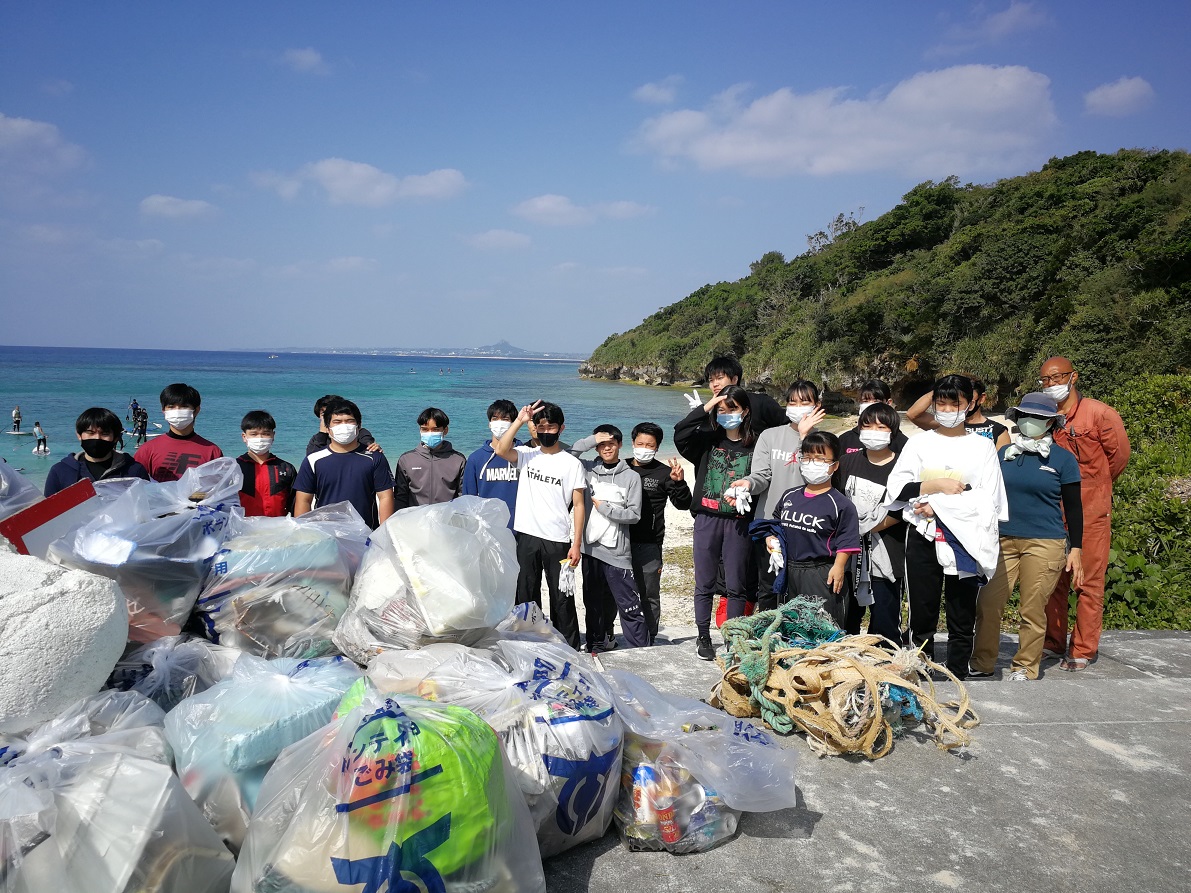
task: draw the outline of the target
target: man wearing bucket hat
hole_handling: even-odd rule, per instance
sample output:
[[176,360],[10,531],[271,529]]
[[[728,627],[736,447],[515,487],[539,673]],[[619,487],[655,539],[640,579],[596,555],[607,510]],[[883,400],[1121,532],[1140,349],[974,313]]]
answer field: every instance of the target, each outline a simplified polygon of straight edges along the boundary
[[1068,573],[1078,587],[1082,582],[1083,515],[1079,465],[1072,453],[1053,442],[1053,431],[1064,422],[1055,399],[1037,391],[1027,395],[1005,415],[1019,427],[1011,443],[998,450],[1009,509],[1009,520],[1000,522],[1001,553],[996,573],[979,592],[976,609],[975,641],[969,677],[992,676],[998,652],[1001,619],[1004,607],[1015,585],[1020,585],[1020,640],[1008,679],[1015,682],[1038,678],[1046,627],[1046,606],[1061,574]]
[[[1065,357],[1052,357],[1042,364],[1039,381],[1045,394],[1056,400],[1066,422],[1054,431],[1054,441],[1074,454],[1080,466],[1084,524],[1083,559],[1084,579],[1077,584],[1065,570],[1061,575],[1047,605],[1046,654],[1063,657],[1061,668],[1072,671],[1084,670],[1097,656],[1102,624],[1105,580],[1111,539],[1111,508],[1113,483],[1123,471],[1130,457],[1130,445],[1121,417],[1112,407],[1083,395],[1076,387],[1080,375]],[[1076,623],[1068,646],[1068,593],[1073,582],[1077,596]]]

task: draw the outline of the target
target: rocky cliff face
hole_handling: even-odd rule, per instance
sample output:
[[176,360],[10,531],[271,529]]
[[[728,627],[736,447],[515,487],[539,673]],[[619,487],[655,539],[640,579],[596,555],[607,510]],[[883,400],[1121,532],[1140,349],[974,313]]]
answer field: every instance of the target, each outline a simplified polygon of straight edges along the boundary
[[628,366],[599,364],[588,361],[579,366],[580,377],[615,381],[624,380],[659,386],[691,383],[676,377],[672,369],[659,365]]

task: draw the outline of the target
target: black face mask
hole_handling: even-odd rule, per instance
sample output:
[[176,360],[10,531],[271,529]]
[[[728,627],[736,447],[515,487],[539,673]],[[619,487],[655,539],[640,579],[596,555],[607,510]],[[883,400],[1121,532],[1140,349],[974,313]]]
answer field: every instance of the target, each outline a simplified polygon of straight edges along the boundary
[[93,460],[103,459],[110,455],[114,450],[114,442],[98,438],[86,438],[81,441],[81,446],[83,451],[87,457]]
[[545,447],[553,447],[558,441],[559,437],[559,433],[550,433],[538,432],[537,437],[540,444]]

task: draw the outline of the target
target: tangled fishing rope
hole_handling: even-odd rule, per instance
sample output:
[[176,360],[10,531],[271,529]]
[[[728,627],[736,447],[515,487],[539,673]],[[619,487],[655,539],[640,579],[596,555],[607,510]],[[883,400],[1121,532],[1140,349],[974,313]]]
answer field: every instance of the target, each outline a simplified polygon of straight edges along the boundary
[[[798,597],[775,610],[729,620],[722,628],[728,654],[718,659],[724,672],[708,703],[738,717],[759,717],[773,730],[786,735],[798,729],[806,733],[811,747],[821,754],[857,753],[871,760],[886,755],[908,721],[922,723],[941,749],[949,750],[970,744],[969,730],[979,723],[962,682],[943,666],[924,658],[919,652],[902,648],[877,635],[846,636],[814,600]],[[957,698],[944,701],[931,675],[940,674],[957,688]]]

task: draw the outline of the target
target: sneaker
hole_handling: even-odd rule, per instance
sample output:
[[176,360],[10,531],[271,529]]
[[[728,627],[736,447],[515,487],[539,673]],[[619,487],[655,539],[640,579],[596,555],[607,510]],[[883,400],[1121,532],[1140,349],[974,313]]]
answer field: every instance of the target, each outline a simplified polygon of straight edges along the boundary
[[1006,677],[1007,681],[1015,682],[1028,681],[1032,681],[1031,679],[1024,670],[1019,669],[1014,671]]
[[701,659],[707,661],[712,661],[715,657],[715,649],[709,635],[706,635],[697,637],[697,656]]
[[967,678],[975,679],[990,678],[994,676],[994,671],[985,672],[969,669],[967,676]]
[[618,647],[618,640],[613,636],[609,636],[602,642],[597,645],[596,650],[599,652],[606,652],[614,650]]

